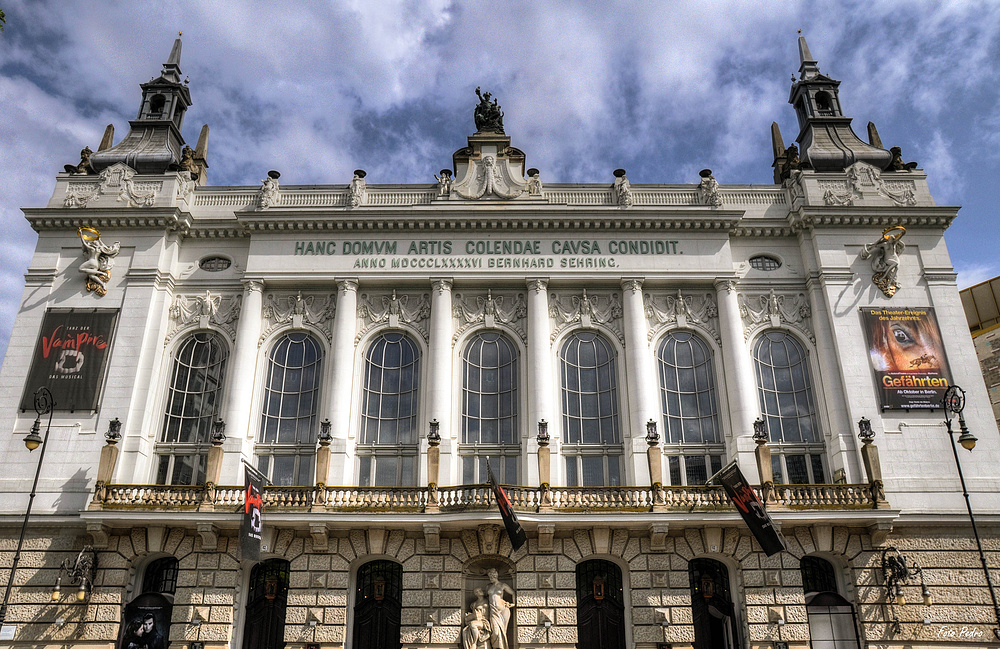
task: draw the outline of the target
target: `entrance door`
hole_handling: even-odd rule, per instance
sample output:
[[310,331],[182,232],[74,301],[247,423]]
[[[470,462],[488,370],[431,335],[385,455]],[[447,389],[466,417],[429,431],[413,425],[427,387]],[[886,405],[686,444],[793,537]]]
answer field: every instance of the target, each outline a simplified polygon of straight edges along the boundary
[[376,560],[363,565],[358,569],[354,614],[353,639],[353,649],[399,649],[401,642],[400,634],[401,614],[402,565],[395,562],[386,560]]
[[735,608],[732,601],[727,569],[723,563],[710,559],[693,559],[689,564],[693,621],[695,632],[695,649],[736,649],[739,645],[735,615]]
[[270,559],[256,565],[251,573],[243,641],[243,649],[283,649],[285,617],[290,570],[289,562],[279,559]]
[[588,560],[577,565],[576,575],[578,610],[578,649],[625,649],[624,601],[621,570],[616,564],[603,560]]

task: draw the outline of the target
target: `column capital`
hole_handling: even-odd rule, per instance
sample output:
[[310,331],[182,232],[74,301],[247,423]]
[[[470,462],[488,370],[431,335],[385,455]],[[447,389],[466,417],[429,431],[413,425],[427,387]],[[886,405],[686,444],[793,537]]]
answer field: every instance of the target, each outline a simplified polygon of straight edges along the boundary
[[242,282],[244,291],[248,293],[253,292],[262,292],[264,288],[264,284],[263,280],[257,279],[244,279]]
[[359,282],[357,278],[344,278],[337,281],[338,290],[344,292],[356,292],[359,287]]
[[450,278],[433,278],[431,282],[433,290],[438,292],[451,291],[453,283],[453,280]]
[[738,282],[736,278],[722,278],[717,280],[713,283],[718,293],[725,289],[730,294],[735,292]]
[[549,280],[548,278],[530,278],[526,280],[526,284],[529,290],[532,290],[536,292],[540,292],[547,289],[547,285]]
[[641,291],[644,282],[644,278],[622,278],[621,285],[622,290],[630,291],[634,294]]

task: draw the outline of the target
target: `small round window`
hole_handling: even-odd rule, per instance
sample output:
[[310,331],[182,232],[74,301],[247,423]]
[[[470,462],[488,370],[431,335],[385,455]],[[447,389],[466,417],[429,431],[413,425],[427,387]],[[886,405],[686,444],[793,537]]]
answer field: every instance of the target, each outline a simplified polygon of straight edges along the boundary
[[211,272],[217,272],[227,270],[231,265],[231,260],[220,256],[212,256],[201,259],[198,266],[203,270]]
[[773,271],[781,267],[781,263],[777,258],[767,255],[756,255],[758,256],[751,257],[749,261],[752,268],[763,271]]

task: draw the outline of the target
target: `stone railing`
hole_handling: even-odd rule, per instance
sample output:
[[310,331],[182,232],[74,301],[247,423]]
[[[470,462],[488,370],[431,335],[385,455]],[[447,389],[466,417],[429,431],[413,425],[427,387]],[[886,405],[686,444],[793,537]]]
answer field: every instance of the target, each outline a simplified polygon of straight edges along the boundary
[[[495,506],[494,496],[488,484],[438,487],[433,489],[418,487],[331,487],[267,486],[264,491],[264,509],[272,512],[313,511],[342,512],[365,511],[404,512],[488,510]],[[730,509],[732,505],[720,486],[663,486],[657,491],[647,487],[552,487],[505,486],[505,490],[515,510],[523,512],[554,511],[705,511]],[[236,486],[105,485],[96,492],[89,509],[195,510],[236,511],[243,505],[243,488]],[[768,505],[780,509],[817,509],[854,510],[875,508],[871,486],[867,484],[816,484],[812,485],[775,485]]]

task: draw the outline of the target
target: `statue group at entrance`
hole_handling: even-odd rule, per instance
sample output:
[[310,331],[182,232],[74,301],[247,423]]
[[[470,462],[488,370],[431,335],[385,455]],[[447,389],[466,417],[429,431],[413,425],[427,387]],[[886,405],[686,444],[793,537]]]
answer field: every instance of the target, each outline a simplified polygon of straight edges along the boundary
[[[498,571],[494,568],[488,568],[486,574],[490,583],[485,592],[480,587],[474,590],[475,598],[469,606],[461,636],[462,649],[509,649],[509,643],[507,634],[512,608],[514,608],[514,590],[507,584],[500,581]],[[509,595],[509,601],[504,595]]]

